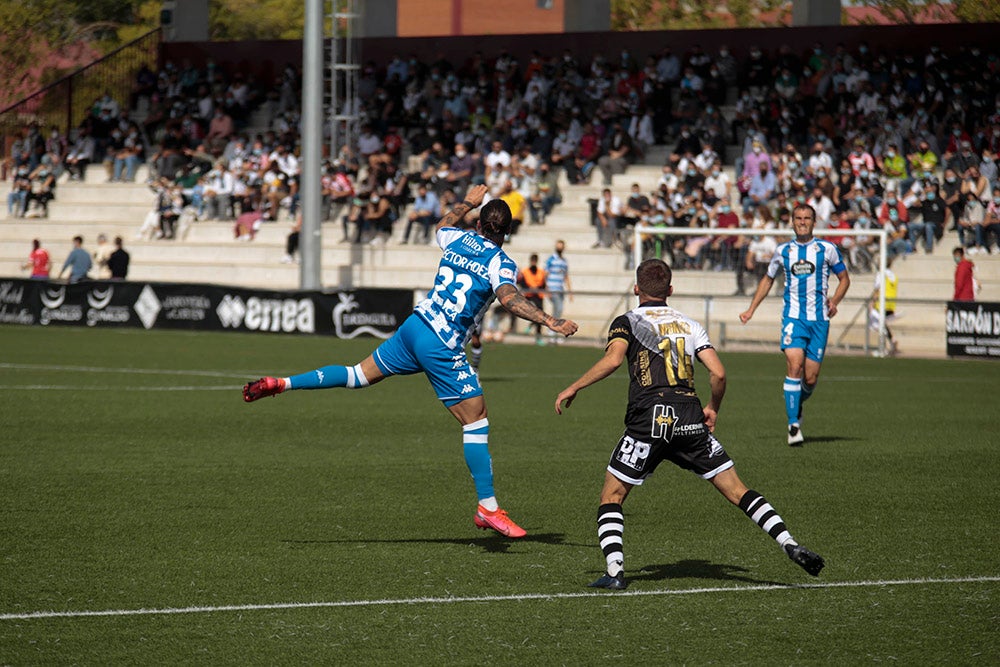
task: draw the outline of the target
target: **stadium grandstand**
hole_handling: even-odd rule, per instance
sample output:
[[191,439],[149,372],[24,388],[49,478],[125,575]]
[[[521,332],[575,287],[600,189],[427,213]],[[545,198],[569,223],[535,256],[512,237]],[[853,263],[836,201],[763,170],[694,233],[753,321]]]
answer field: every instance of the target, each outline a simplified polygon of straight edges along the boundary
[[[518,262],[550,254],[557,240],[564,240],[576,297],[565,313],[581,322],[583,335],[597,338],[631,286],[632,229],[636,224],[706,230],[705,234],[665,242],[649,237],[641,253],[662,255],[677,271],[676,287],[721,323],[744,309],[769,246],[748,237],[711,237],[712,228],[757,228],[765,240],[788,229],[790,209],[802,201],[817,208],[819,229],[886,229],[901,302],[896,334],[904,351],[939,355],[945,347],[940,305],[952,295],[952,248],[962,245],[975,262],[983,300],[1000,300],[1000,97],[998,52],[986,28],[960,30],[898,27],[648,33],[628,39],[618,34],[582,38],[440,39],[362,40],[357,140],[323,156],[322,283],[327,288],[424,287],[438,253],[408,229],[418,195],[444,209],[475,182],[521,206],[521,224],[505,247]],[[42,239],[57,270],[78,233],[90,250],[99,234],[122,237],[132,257],[128,279],[294,289],[298,284],[296,217],[299,212],[301,57],[290,44],[261,53],[258,44],[161,44],[155,60],[136,68],[125,92],[103,92],[70,127],[46,124],[28,114],[5,114],[2,173],[7,209],[0,231],[0,275],[20,276],[33,238]],[[844,236],[836,239],[859,283],[848,312],[857,318],[855,336],[865,334],[866,300],[875,285],[877,245],[874,237]]]

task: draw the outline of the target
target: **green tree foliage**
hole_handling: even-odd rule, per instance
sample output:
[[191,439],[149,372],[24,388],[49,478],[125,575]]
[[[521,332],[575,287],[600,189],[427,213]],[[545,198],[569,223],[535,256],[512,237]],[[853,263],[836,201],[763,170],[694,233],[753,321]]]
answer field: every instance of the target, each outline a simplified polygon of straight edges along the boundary
[[953,5],[954,12],[957,18],[963,22],[1000,22],[1000,3],[996,0],[954,0]]
[[730,0],[723,2],[716,0],[612,0],[611,29],[624,31],[637,30],[659,30],[738,27],[764,27],[770,25],[783,25],[780,14],[774,13],[786,4],[783,0]]
[[303,34],[304,18],[304,3],[300,0],[213,0],[210,5],[210,40],[256,40],[301,39]]

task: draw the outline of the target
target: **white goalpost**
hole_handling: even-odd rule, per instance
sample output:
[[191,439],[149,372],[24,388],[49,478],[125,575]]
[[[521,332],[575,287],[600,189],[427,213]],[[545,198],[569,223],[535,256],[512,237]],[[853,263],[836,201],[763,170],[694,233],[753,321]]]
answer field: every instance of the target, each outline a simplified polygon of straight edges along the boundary
[[[644,242],[646,238],[660,236],[670,239],[678,237],[701,238],[713,238],[723,236],[774,237],[780,245],[783,240],[793,238],[795,233],[791,229],[709,228],[651,226],[639,224],[632,231],[632,258],[635,266],[649,256]],[[878,276],[883,276],[879,283],[884,283],[887,269],[887,255],[888,233],[885,229],[817,229],[813,232],[816,237],[860,237],[869,239],[869,244],[877,240],[877,259],[871,275],[873,283]],[[886,311],[885,289],[879,288],[877,306],[878,343],[874,351],[874,356],[884,356],[887,352]],[[848,325],[849,329],[861,313],[865,313],[865,324],[866,330],[868,325],[867,304],[874,291],[874,287],[864,288],[865,301]],[[859,286],[853,286],[847,297],[857,297]],[[685,294],[685,296],[703,296],[711,299],[712,294]]]

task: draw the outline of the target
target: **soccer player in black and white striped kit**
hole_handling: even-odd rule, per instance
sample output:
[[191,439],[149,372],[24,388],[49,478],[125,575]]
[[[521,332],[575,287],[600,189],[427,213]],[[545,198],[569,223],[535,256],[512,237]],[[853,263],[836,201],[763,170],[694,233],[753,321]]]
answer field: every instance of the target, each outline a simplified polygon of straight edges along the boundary
[[[670,267],[657,258],[642,262],[637,269],[634,293],[639,297],[639,306],[615,319],[610,328],[607,347],[603,358],[556,397],[555,409],[559,414],[571,404],[580,390],[611,375],[624,361],[628,361],[630,383],[625,432],[611,456],[607,470],[598,513],[598,535],[607,566],[606,573],[589,586],[616,590],[625,589],[623,538],[624,518],[622,504],[632,488],[643,482],[665,458],[711,482],[725,498],[738,507],[776,541],[790,559],[815,577],[824,566],[823,558],[797,543],[774,508],[761,494],[746,487],[737,475],[732,461],[713,433],[726,386],[725,369],[702,326],[665,303],[672,292]],[[694,386],[694,359],[700,361],[708,371],[712,397],[703,408]]]

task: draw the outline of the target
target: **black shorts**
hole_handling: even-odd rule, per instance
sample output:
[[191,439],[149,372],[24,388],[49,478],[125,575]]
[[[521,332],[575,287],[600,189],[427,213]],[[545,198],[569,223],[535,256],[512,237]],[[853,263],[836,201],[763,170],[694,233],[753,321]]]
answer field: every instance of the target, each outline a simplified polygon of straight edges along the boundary
[[631,485],[640,485],[665,458],[682,468],[691,471],[708,480],[734,465],[721,444],[707,429],[701,404],[693,400],[653,405],[647,408],[632,411],[627,418],[626,431],[613,452],[607,470],[620,480]]

